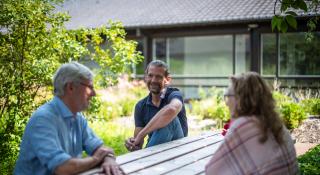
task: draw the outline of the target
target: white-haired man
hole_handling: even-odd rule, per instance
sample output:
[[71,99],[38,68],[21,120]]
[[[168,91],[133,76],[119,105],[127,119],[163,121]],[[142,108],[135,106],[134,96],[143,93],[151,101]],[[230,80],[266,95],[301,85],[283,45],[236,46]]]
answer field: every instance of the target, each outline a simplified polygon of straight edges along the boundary
[[[76,62],[71,62],[62,65],[56,72],[53,79],[54,91],[55,97],[49,102],[41,106],[34,112],[27,125],[21,142],[19,157],[16,164],[14,174],[18,175],[23,174],[29,175],[31,174],[38,175],[55,174],[76,174],[90,169],[99,165],[103,167],[104,173],[112,175],[122,174],[120,167],[115,161],[114,153],[112,149],[104,146],[102,141],[96,137],[89,127],[85,118],[80,112],[84,110],[88,107],[91,98],[96,95],[93,85],[93,73],[85,66]],[[82,158],[83,150],[90,156]]]

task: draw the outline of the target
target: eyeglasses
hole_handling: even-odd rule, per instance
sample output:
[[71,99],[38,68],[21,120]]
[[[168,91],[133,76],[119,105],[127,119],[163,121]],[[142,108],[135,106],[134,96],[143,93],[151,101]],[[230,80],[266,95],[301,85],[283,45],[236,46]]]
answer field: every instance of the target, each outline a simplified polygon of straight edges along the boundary
[[94,90],[94,87],[91,85],[90,85],[80,82],[79,84],[89,88],[92,90]]

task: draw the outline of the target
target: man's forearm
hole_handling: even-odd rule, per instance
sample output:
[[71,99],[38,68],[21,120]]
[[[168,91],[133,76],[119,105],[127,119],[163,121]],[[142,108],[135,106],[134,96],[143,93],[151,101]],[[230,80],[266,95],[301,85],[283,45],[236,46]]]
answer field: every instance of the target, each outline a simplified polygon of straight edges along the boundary
[[59,175],[76,174],[90,169],[98,165],[101,161],[92,157],[87,157],[85,158],[72,158],[68,160],[61,165],[56,168],[55,173],[55,174]]
[[180,110],[177,110],[177,108],[170,106],[166,106],[162,108],[138,134],[144,137],[148,134],[158,129],[162,128],[166,126],[176,117]]

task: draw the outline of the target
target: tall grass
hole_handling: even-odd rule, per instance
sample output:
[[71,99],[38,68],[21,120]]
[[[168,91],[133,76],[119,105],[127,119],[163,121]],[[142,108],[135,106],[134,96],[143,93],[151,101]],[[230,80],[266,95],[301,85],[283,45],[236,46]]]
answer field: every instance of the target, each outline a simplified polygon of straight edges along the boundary
[[89,125],[93,130],[96,135],[103,140],[104,144],[109,147],[113,148],[116,154],[116,155],[120,155],[124,154],[128,152],[124,145],[125,140],[128,138],[133,136],[134,126],[134,124],[130,125],[124,125],[119,121],[115,120],[117,121],[111,121],[107,122],[101,121],[94,121],[89,123]]

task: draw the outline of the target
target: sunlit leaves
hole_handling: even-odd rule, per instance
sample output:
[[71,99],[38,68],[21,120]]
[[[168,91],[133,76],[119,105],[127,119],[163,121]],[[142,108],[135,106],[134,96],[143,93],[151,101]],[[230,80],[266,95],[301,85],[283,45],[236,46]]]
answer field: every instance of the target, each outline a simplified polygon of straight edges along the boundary
[[63,63],[74,60],[83,61],[93,61],[99,64],[100,69],[96,70],[98,73],[97,79],[101,85],[108,86],[115,82],[119,74],[127,70],[126,67],[141,60],[142,56],[136,51],[136,42],[125,40],[125,31],[120,23],[114,23],[110,22],[108,26],[104,26],[94,29],[82,29],[70,31],[64,27],[64,23],[71,18],[65,13],[54,13],[54,4],[63,0],[1,0],[0,5],[0,96],[0,156],[4,158],[0,162],[0,174],[11,174],[20,141],[19,140],[24,128],[25,123],[35,109],[47,100],[53,96],[48,94],[48,90],[52,90],[52,78],[54,71]]
[[310,39],[309,35],[310,36],[312,36],[312,31],[314,31],[319,20],[319,17],[316,15],[319,15],[318,6],[319,8],[319,0],[310,0],[312,1],[304,0],[275,0],[275,4],[280,3],[280,14],[276,14],[276,12],[274,9],[274,16],[272,19],[271,23],[272,31],[286,32],[289,28],[289,27],[296,30],[298,26],[297,20],[296,19],[297,13],[300,9],[300,11],[308,12],[312,12],[315,14],[314,17],[309,18],[307,24],[308,30],[307,37],[309,41]]

